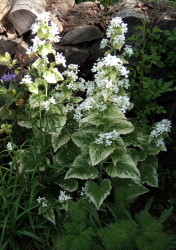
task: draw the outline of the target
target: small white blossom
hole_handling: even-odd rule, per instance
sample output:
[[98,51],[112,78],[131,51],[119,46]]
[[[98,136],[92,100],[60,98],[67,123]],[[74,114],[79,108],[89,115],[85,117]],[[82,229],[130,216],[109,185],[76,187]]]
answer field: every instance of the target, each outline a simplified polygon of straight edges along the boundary
[[123,113],[126,113],[126,110],[129,108],[130,104],[130,99],[128,97],[124,96],[114,96],[116,95],[112,96],[114,100],[114,106],[118,108],[120,108]]
[[31,77],[29,75],[25,75],[23,79],[22,78],[22,82],[19,83],[21,84],[25,84],[23,83],[28,84],[29,84],[29,85],[33,83]]
[[105,146],[110,146],[112,144],[113,140],[117,139],[119,137],[119,133],[115,130],[111,131],[113,132],[105,133],[103,133],[103,132],[99,134],[99,138],[96,139],[96,143],[99,144],[105,144]]
[[64,193],[66,193],[66,191],[65,191],[60,191],[59,201],[60,200],[62,202],[66,201],[70,199],[72,198]]
[[86,188],[82,187],[82,191],[81,191],[80,195],[83,196],[85,195],[84,191],[85,189]]
[[13,149],[12,146],[11,142],[8,142],[7,147],[7,149],[11,151]]
[[57,104],[55,99],[52,97],[48,100],[47,101],[43,101],[41,104],[44,108],[44,109],[48,111],[50,108],[50,104]]
[[47,207],[47,202],[45,197],[41,198],[40,195],[37,200],[39,204],[40,204],[44,207]]
[[58,65],[61,64],[65,67],[66,67],[66,60],[64,56],[63,57],[62,53],[57,52],[57,54],[55,56],[56,65],[57,63]]
[[128,56],[134,55],[134,53],[132,47],[129,45],[125,45],[125,49],[124,47],[125,53],[124,51],[123,55],[130,55]]
[[102,49],[106,47],[109,41],[108,39],[102,39],[101,43],[100,44],[100,48]]

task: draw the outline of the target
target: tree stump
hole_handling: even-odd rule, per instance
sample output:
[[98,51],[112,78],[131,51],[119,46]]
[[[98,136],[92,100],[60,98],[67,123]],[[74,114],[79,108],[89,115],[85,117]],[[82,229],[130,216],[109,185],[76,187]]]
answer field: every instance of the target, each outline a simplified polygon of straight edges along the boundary
[[12,23],[19,34],[20,35],[21,35],[30,30],[32,24],[34,23],[37,16],[39,14],[43,12],[45,12],[46,2],[45,0],[16,0],[14,5],[8,16],[8,18],[10,21]]
[[11,55],[15,54],[18,47],[18,42],[16,41],[4,40],[0,40],[0,54],[4,55],[7,51],[10,55]]

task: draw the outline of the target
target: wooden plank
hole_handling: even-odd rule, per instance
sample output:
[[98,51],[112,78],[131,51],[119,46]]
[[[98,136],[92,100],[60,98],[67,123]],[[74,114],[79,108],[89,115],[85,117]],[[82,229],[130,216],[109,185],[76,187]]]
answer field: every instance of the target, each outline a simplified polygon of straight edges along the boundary
[[8,18],[10,21],[12,23],[19,34],[20,35],[21,35],[30,30],[32,24],[34,23],[37,16],[39,14],[43,12],[45,12],[46,2],[46,0],[15,0],[15,2],[8,16]]

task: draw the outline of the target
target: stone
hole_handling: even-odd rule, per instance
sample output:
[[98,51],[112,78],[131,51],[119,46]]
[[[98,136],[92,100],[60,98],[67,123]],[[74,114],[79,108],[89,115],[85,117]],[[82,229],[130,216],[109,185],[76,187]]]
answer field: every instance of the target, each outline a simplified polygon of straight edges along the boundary
[[66,33],[62,39],[61,44],[62,45],[67,45],[76,44],[80,43],[94,40],[98,39],[103,38],[103,37],[98,27],[90,26],[83,26],[81,27],[77,27],[74,29],[70,30]]

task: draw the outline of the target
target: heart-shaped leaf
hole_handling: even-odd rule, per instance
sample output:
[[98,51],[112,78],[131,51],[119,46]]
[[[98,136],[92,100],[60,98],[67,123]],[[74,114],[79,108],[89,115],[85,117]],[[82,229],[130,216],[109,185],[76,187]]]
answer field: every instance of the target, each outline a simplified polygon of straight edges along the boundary
[[77,190],[78,186],[78,182],[77,180],[72,178],[68,179],[64,179],[65,175],[63,175],[59,177],[55,182],[55,184],[59,185],[61,188],[69,192],[73,192],[73,191]]
[[85,185],[85,192],[86,196],[88,196],[92,202],[93,202],[97,209],[101,206],[103,202],[107,197],[110,193],[111,187],[112,189],[111,183],[109,179],[105,179],[98,185],[93,181],[87,181]]
[[65,177],[65,179],[73,178],[84,179],[82,180],[90,179],[94,179],[98,177],[98,170],[95,168],[90,166],[90,160],[89,156],[83,155],[79,155],[75,160],[72,166],[74,166],[73,167],[69,169]]

